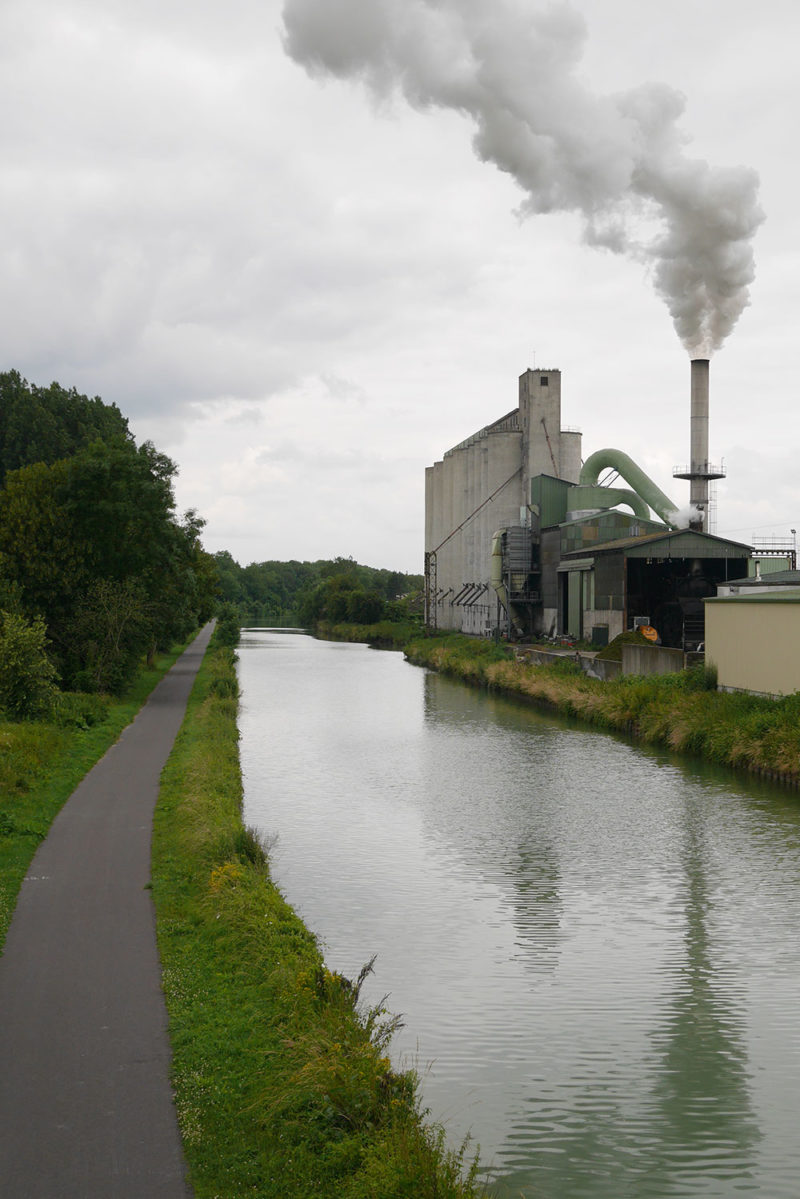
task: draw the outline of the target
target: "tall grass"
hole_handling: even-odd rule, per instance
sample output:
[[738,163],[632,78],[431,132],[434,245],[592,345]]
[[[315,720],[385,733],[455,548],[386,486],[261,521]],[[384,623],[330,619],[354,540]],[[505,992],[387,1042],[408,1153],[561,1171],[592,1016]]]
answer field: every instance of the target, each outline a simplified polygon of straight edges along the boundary
[[196,1198],[259,1199],[471,1199],[481,1193],[462,1155],[446,1150],[443,1130],[426,1124],[419,1111],[416,1076],[393,1070],[386,1052],[395,1021],[380,1005],[366,1010],[359,999],[363,977],[352,982],[327,969],[316,941],[271,881],[265,848],[255,833],[242,826],[233,651],[212,647],[201,668],[181,733],[163,776],[154,829],[153,887],[174,1058],[173,1085]]

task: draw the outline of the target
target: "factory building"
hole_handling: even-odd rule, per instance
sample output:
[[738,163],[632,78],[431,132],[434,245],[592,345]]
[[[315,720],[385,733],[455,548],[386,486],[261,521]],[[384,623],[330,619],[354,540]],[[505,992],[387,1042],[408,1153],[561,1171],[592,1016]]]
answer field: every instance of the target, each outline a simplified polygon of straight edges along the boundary
[[[692,481],[692,520],[681,529],[678,508],[623,451],[603,448],[582,462],[581,433],[562,425],[560,370],[528,370],[520,377],[518,407],[445,452],[443,459],[426,469],[425,581],[427,626],[485,636],[499,632],[512,637],[569,636],[603,644],[636,623],[655,627],[662,644],[691,649],[703,641],[703,597],[716,595],[718,585],[747,574],[751,546],[712,536],[706,531],[709,480],[722,475],[707,462],[708,362],[692,362],[691,464],[678,475]],[[613,487],[599,480],[611,470]],[[628,486],[615,485],[619,476]]]
[[517,607],[533,607],[541,599],[537,565],[531,553],[530,479],[548,476],[561,485],[578,482],[581,466],[581,434],[561,427],[561,373],[557,370],[527,370],[519,379],[519,406],[443,454],[443,460],[426,470],[426,590],[429,625],[486,636],[498,624],[498,595],[492,584],[492,541],[497,530],[505,530],[505,565],[514,575]]

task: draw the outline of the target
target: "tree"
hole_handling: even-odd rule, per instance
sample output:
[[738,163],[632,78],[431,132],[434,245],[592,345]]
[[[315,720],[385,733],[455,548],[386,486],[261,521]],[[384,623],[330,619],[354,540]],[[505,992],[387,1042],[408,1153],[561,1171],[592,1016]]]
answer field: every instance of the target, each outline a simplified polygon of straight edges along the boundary
[[0,611],[0,705],[9,716],[19,719],[38,716],[49,712],[56,694],[56,672],[46,653],[47,640],[44,622],[40,619],[29,621],[15,613]]
[[[286,562],[268,561],[240,566],[226,550],[214,555],[219,574],[219,594],[223,600],[235,605],[242,624],[310,625],[319,619],[349,620],[354,618],[348,612],[348,594],[356,589],[361,595],[377,593],[380,598],[388,598],[422,589],[422,577],[364,566],[349,558],[306,562],[290,561]],[[350,602],[350,612],[356,610],[356,599]],[[371,611],[377,611],[377,605],[372,600]]]
[[376,622],[382,618],[384,611],[384,600],[376,589],[369,590],[360,584],[356,572],[348,571],[343,574],[328,576],[303,597],[299,611],[301,623],[309,627],[324,619],[332,623],[349,622],[365,624]]
[[234,649],[239,643],[240,637],[240,630],[239,619],[235,607],[230,604],[223,604],[220,608],[215,631],[215,638],[218,645]]
[[384,601],[380,594],[374,590],[368,591],[360,587],[349,593],[347,601],[347,617],[349,621],[361,624],[371,624],[383,619],[385,605]]
[[130,578],[122,581],[96,580],[89,585],[85,595],[78,603],[72,616],[65,624],[63,640],[66,644],[65,659],[73,688],[85,691],[120,692],[135,673],[143,655],[149,647],[152,634],[147,602],[138,579]]
[[0,495],[0,590],[15,591],[27,616],[43,616],[64,681],[121,688],[135,668],[137,657],[185,636],[212,608],[216,578],[214,566],[198,542],[203,523],[193,512],[180,521],[175,517],[172,487],[176,466],[148,442],[138,448],[129,440],[91,442],[72,457],[49,465],[37,464],[9,473]]
[[40,462],[49,464],[72,455],[94,440],[132,440],[127,421],[116,406],[105,404],[98,396],[90,399],[73,389],[67,391],[55,382],[46,388],[29,385],[15,370],[0,373],[0,484],[7,472]]
[[58,623],[74,606],[86,583],[85,549],[75,541],[75,531],[63,512],[63,495],[68,476],[68,462],[62,461],[49,466],[40,463],[9,473],[4,487],[0,492],[0,571],[5,591],[13,591],[22,610],[33,616],[47,614],[48,623]]

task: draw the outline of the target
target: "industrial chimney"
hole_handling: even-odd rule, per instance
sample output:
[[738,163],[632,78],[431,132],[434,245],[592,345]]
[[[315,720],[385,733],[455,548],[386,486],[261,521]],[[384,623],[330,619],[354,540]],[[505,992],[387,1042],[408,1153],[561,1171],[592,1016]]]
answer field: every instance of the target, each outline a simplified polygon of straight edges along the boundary
[[703,531],[707,531],[708,485],[707,471],[708,464],[709,382],[709,359],[698,358],[691,361],[690,453],[690,467],[692,474],[690,482],[690,506],[699,510],[702,515],[702,524],[698,520],[698,525]]
[[690,458],[689,468],[675,469],[673,477],[690,480],[690,506],[692,513],[689,523],[692,528],[708,533],[709,480],[724,478],[724,470],[710,465],[708,459],[709,402],[709,360],[705,358],[691,359]]

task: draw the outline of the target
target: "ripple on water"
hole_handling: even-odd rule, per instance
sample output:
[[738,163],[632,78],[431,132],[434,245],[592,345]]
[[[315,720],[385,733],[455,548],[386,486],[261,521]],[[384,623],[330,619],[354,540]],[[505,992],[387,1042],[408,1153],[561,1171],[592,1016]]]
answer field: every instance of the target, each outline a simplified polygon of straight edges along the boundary
[[622,740],[569,727],[411,667],[398,655],[292,637],[251,634],[240,647],[242,757],[248,821],[279,837],[273,869],[285,893],[325,944],[329,965],[352,975],[377,951],[376,973],[364,993],[371,1002],[389,993],[389,1006],[407,1022],[395,1041],[395,1058],[418,1064],[431,1113],[447,1120],[454,1144],[472,1129],[498,1198],[593,1199],[723,1199],[741,1193],[796,1199],[800,1165],[795,1114],[800,1103],[800,1047],[794,1016],[800,971],[800,811],[797,799],[633,747]]

